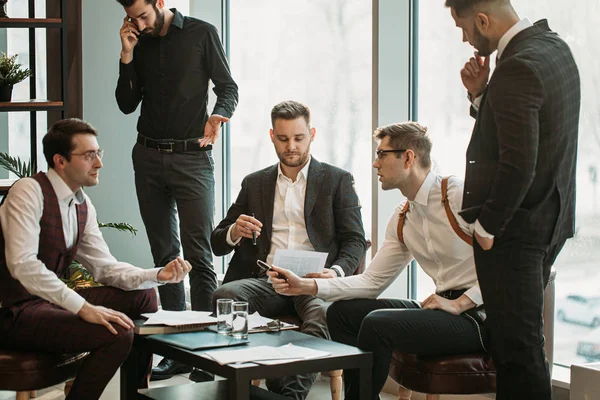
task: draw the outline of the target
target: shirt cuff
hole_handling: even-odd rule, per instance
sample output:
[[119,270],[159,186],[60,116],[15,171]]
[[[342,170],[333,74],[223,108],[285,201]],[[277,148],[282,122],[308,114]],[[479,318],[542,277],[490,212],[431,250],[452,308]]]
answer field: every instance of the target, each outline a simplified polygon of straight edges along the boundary
[[333,265],[329,268],[337,272],[338,277],[345,277],[345,273],[343,269],[338,265]]
[[478,111],[480,107],[482,99],[482,95],[480,95],[473,99],[471,97],[468,93],[467,96],[473,107],[476,111]]
[[63,301],[62,307],[68,311],[72,312],[74,314],[78,314],[85,302],[85,299],[75,291],[69,289],[69,291],[64,302]]
[[465,295],[478,306],[482,304],[483,304],[483,300],[480,288],[476,285],[465,291],[464,295]]
[[330,280],[332,279],[314,279],[317,286],[317,291],[316,296],[322,298],[326,298],[329,296],[331,289]]
[[120,61],[119,59],[119,74],[128,76],[132,74],[135,71],[133,59],[130,63],[126,64]]
[[233,247],[237,246],[240,242],[242,238],[241,237],[239,238],[234,242],[231,237],[231,231],[233,228],[234,224],[231,224],[229,228],[227,233],[226,240],[228,245],[232,247]]
[[494,235],[489,234],[482,226],[479,221],[480,220],[476,220],[474,224],[474,230],[479,236],[490,239],[494,239]]
[[227,110],[223,108],[219,107],[220,108],[214,108],[211,114],[212,115],[218,115],[223,117],[230,118],[232,117],[231,113],[227,112]]
[[[155,268],[149,269],[144,271],[144,281],[148,281],[155,282],[160,284],[164,284],[168,282],[159,281],[158,274],[163,270],[164,266],[159,268]],[[147,272],[149,276],[145,276]]]

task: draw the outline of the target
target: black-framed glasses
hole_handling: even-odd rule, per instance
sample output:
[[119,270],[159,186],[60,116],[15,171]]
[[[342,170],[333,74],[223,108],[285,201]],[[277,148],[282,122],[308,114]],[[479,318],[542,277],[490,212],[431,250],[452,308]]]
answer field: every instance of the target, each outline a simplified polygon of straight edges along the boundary
[[104,150],[100,149],[96,151],[92,150],[84,153],[71,153],[72,156],[83,156],[86,161],[90,163],[93,163],[96,159],[96,157],[101,160],[103,158]]
[[376,155],[378,160],[382,160],[384,157],[386,153],[401,153],[407,151],[406,149],[390,149],[388,150],[378,150],[376,151]]

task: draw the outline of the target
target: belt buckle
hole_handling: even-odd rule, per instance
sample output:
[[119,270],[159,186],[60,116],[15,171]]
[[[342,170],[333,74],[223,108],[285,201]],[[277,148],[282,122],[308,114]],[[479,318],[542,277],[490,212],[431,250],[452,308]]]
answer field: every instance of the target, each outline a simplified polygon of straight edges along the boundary
[[[173,142],[161,143],[160,141],[157,145],[157,151],[165,153],[173,153]],[[166,145],[170,146],[168,148],[162,147],[160,147],[165,145]]]

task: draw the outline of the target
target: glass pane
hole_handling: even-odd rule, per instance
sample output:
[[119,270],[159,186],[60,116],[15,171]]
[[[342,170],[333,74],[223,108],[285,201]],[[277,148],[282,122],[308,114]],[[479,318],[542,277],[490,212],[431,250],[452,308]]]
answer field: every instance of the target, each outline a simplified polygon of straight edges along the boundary
[[316,159],[351,171],[355,178],[357,190],[363,206],[362,213],[366,233],[370,238],[371,202],[371,148],[372,144],[371,113],[371,3],[363,0],[314,0],[301,2],[288,0],[231,0],[230,47],[232,73],[239,86],[240,103],[231,123],[231,188],[232,202],[236,198],[244,175],[274,164],[278,161],[269,137],[271,108],[282,100],[299,100],[311,108],[313,125],[318,130],[310,151]]
[[[600,359],[600,327],[600,312],[598,284],[600,281],[600,271],[597,267],[597,260],[600,255],[600,204],[598,197],[598,171],[600,164],[597,155],[600,149],[600,104],[596,94],[600,91],[600,82],[597,78],[600,62],[595,55],[600,51],[595,21],[600,19],[600,4],[595,0],[568,2],[553,1],[550,8],[545,0],[512,0],[513,5],[521,17],[527,17],[533,22],[546,17],[551,27],[569,43],[579,66],[582,82],[582,106],[580,123],[577,180],[577,230],[575,238],[568,241],[555,264],[557,271],[557,296],[556,307],[558,314],[555,326],[555,363],[567,365]],[[420,26],[419,39],[419,121],[428,126],[434,142],[433,153],[437,168],[443,175],[452,174],[464,178],[464,156],[474,122],[468,115],[469,104],[459,76],[461,67],[472,54],[472,48],[461,41],[461,31],[456,28],[448,10],[441,5],[421,1],[419,22]],[[420,272],[418,278],[418,298],[424,298],[434,290],[431,279]],[[440,68],[440,59],[445,67]]]
[[188,0],[165,0],[165,7],[170,8],[168,9],[175,8],[185,16],[189,16],[190,1]]
[[[35,43],[36,49],[35,60],[36,70],[34,76],[15,85],[12,94],[12,101],[26,100],[30,99],[30,84],[35,81],[36,87],[36,98],[41,99],[47,99],[47,74],[46,29],[35,29]],[[8,116],[7,131],[8,142],[7,151],[12,156],[17,156],[27,162],[30,158],[30,137],[31,133],[29,112],[9,112]],[[29,54],[29,29],[15,28],[6,30],[6,39],[7,43],[6,50],[8,55],[18,54],[18,62],[30,69]],[[38,144],[38,168],[45,169],[46,165],[42,152],[41,139],[47,131],[47,112],[37,112],[37,127],[32,131],[37,132]],[[7,14],[13,18],[27,18],[29,14],[28,2],[8,1],[7,6]],[[45,6],[45,0],[35,0],[35,18],[45,18],[46,13]]]

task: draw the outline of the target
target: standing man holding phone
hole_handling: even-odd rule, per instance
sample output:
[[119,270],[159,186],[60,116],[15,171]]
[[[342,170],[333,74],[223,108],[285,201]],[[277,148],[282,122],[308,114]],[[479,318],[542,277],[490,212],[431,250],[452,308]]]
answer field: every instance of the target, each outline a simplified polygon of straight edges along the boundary
[[[133,113],[141,102],[141,112],[137,126],[137,141],[132,154],[138,202],[152,251],[155,265],[159,268],[180,255],[180,246],[192,267],[190,278],[192,310],[211,311],[211,300],[217,284],[212,262],[210,235],[213,229],[214,203],[214,165],[211,150],[218,136],[222,124],[229,121],[238,103],[237,86],[232,77],[217,29],[212,25],[200,20],[182,15],[178,10],[165,8],[164,0],[117,0],[125,9],[126,14],[120,33],[122,47],[120,55],[119,76],[116,91],[116,100],[121,111],[126,114]],[[163,310],[185,310],[184,284],[162,286],[159,290]],[[164,359],[153,371],[152,379],[165,379],[190,369],[169,359]],[[209,80],[213,82],[217,99],[211,115],[207,113]],[[189,379],[204,380],[199,371],[194,371]]]

